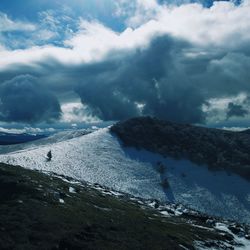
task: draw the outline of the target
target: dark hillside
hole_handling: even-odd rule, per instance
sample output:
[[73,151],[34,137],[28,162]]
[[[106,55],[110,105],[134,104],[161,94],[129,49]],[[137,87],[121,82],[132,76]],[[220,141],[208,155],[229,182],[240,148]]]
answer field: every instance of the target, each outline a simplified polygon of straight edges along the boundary
[[205,164],[211,169],[223,169],[234,172],[247,179],[250,180],[250,134],[241,132],[234,132],[216,129],[201,127],[185,124],[181,124],[170,122],[148,117],[132,118],[124,122],[120,122],[111,127],[111,131],[118,135],[119,137],[126,146],[133,146],[139,148],[143,148],[153,152],[159,153],[165,156],[170,156],[179,159],[186,158],[198,164]]
[[247,130],[245,130],[238,132],[242,134],[246,134],[250,135],[250,129],[245,129]]
[[[181,216],[164,217],[157,210],[147,207],[142,208],[136,201],[131,201],[126,195],[117,197],[110,194],[104,189],[97,189],[86,184],[73,184],[69,178],[66,182],[59,177],[52,175],[51,176],[18,167],[0,164],[0,249],[75,249],[150,249],[195,249],[195,246],[220,247],[232,246],[236,244],[233,235],[215,228],[215,221],[194,213]],[[248,228],[234,225],[229,229],[238,232],[244,232],[248,238]]]

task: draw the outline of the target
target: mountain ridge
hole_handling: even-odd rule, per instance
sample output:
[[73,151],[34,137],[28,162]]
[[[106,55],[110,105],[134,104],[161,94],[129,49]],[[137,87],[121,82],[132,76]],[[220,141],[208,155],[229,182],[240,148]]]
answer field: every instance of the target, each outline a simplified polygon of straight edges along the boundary
[[170,156],[176,159],[188,159],[197,164],[201,165],[205,165],[212,170],[223,170],[235,173],[250,181],[250,136],[248,133],[223,130],[218,129],[201,127],[187,124],[183,124],[166,121],[150,117],[139,117],[116,123],[116,124],[111,127],[111,131],[119,137],[125,146],[133,146],[137,148],[142,148],[165,156]]
[[15,145],[20,144],[37,140],[44,138],[46,138],[46,136],[41,134],[36,134],[22,133],[18,134],[16,133],[12,133],[0,132],[0,145]]

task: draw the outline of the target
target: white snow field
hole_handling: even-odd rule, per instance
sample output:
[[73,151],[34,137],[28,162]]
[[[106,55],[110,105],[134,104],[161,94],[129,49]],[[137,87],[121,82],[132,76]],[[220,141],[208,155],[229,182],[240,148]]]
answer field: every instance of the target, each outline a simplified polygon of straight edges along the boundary
[[[31,148],[27,148],[18,151],[0,155],[0,162],[8,163],[14,165],[19,165],[31,169],[35,169],[54,172],[58,174],[67,176],[93,183],[97,183],[111,188],[115,190],[128,193],[141,198],[150,198],[184,204],[191,208],[207,213],[214,216],[220,216],[227,219],[231,219],[250,224],[250,183],[237,175],[231,174],[230,175],[223,171],[211,172],[206,167],[196,165],[187,160],[176,160],[169,158],[164,158],[157,154],[154,154],[144,150],[139,151],[133,148],[127,148],[123,147],[118,138],[110,133],[109,129],[105,128],[86,135],[49,144],[36,146],[33,144]],[[46,155],[49,150],[52,150],[52,161],[46,161]],[[157,164],[159,161],[163,163],[164,167],[160,172]],[[161,186],[166,178],[169,184],[168,188]]]

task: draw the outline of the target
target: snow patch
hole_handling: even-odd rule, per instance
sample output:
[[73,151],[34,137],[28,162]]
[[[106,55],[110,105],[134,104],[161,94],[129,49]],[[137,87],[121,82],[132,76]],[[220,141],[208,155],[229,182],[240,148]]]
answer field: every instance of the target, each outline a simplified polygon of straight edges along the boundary
[[75,188],[71,187],[69,187],[69,192],[72,193],[76,193]]
[[235,234],[230,231],[232,230],[229,230],[226,224],[222,223],[216,223],[216,224],[215,228],[217,229],[225,232],[228,233],[234,237],[234,241],[240,246],[235,246],[234,250],[244,250],[242,249],[249,250],[250,248],[250,241],[248,240],[244,237],[240,237]]

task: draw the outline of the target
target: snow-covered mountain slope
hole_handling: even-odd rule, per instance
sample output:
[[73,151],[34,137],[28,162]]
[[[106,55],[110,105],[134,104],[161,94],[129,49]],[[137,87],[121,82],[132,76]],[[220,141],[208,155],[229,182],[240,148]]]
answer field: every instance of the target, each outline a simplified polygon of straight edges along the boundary
[[[0,161],[14,165],[20,165],[26,168],[48,171],[82,180],[107,186],[119,191],[125,192],[143,198],[154,198],[163,201],[169,201],[178,203],[182,203],[190,207],[209,214],[236,220],[250,224],[250,183],[239,176],[221,171],[213,172],[209,171],[206,167],[196,165],[186,160],[174,160],[170,158],[166,158],[143,150],[139,151],[133,148],[124,148],[117,137],[111,134],[108,128],[101,129],[90,134],[59,142],[54,143],[47,145],[39,146],[3,155],[0,155]],[[46,161],[46,155],[49,150],[52,150],[52,161]]]
[[[160,185],[160,177],[152,167],[150,163],[146,164],[142,162],[132,159],[126,155],[126,153],[120,145],[119,141],[109,133],[108,129],[101,129],[90,134],[61,142],[50,144],[51,145],[40,146],[11,153],[0,156],[0,161],[15,165],[20,165],[27,168],[51,171],[77,179],[84,180],[93,183],[97,183],[111,187],[119,191],[127,192],[137,196],[142,196],[146,198],[156,197],[164,200],[165,196]],[[46,159],[46,155],[49,150],[52,150],[52,161],[48,162]]]

